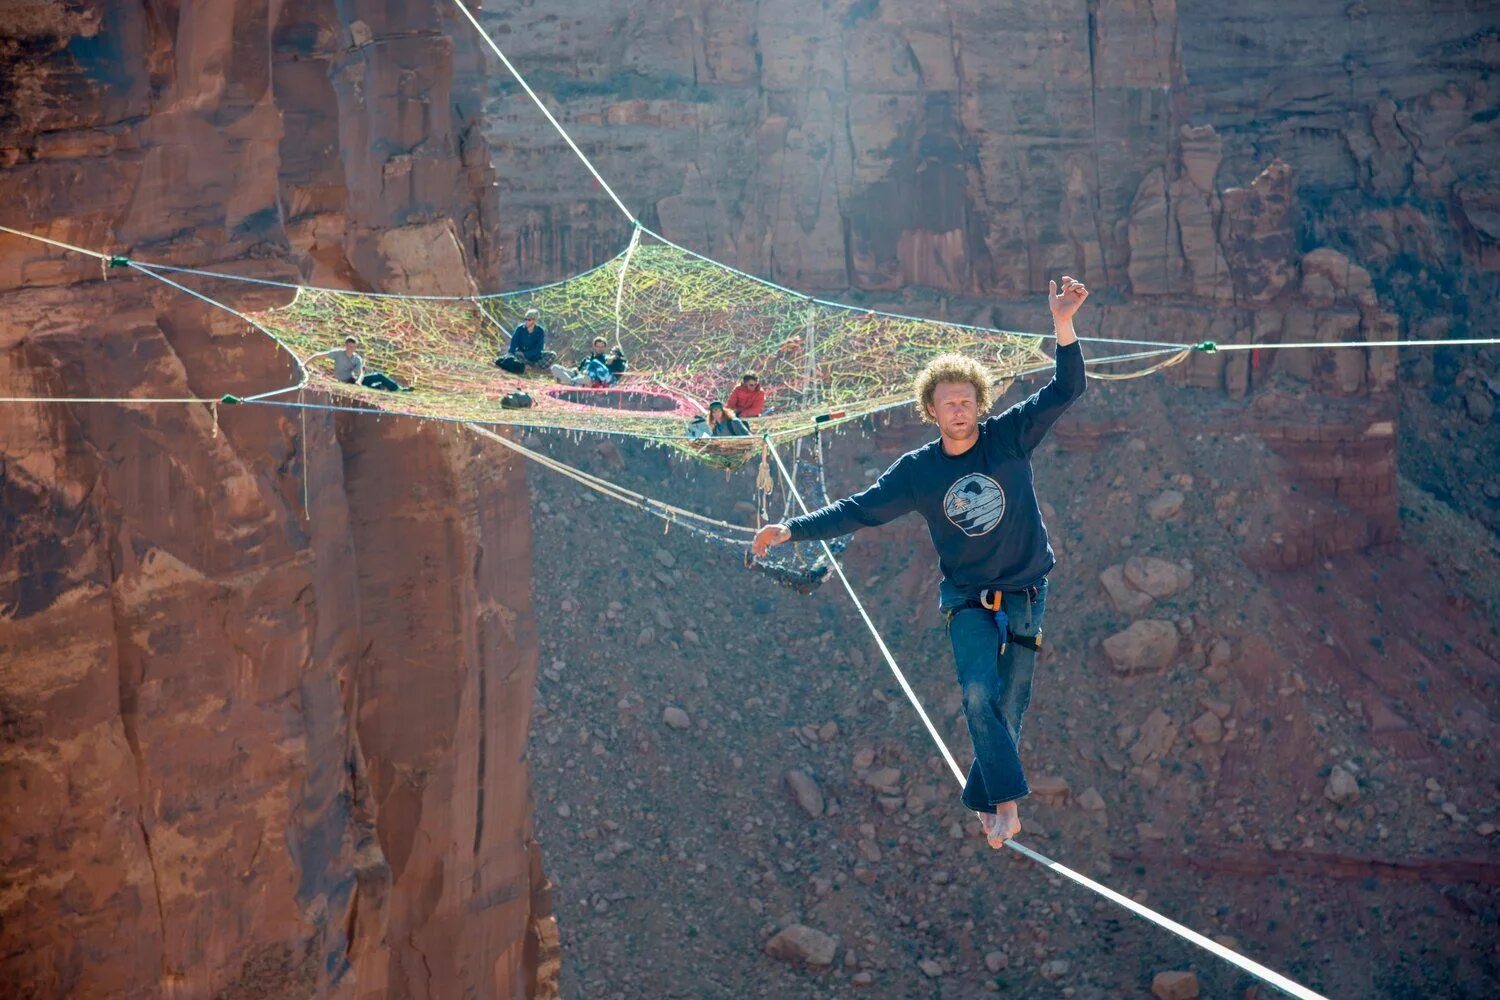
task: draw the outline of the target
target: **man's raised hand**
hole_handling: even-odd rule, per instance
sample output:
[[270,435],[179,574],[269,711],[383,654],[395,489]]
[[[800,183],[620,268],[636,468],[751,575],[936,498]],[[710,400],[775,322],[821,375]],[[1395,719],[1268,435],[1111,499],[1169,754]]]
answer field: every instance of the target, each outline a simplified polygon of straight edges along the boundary
[[1082,282],[1065,275],[1060,290],[1056,281],[1049,279],[1049,307],[1055,321],[1061,323],[1070,321],[1089,293]]
[[778,545],[790,540],[791,534],[788,528],[783,524],[776,523],[766,525],[759,529],[754,538],[751,547],[756,558],[764,558],[768,549],[773,546]]

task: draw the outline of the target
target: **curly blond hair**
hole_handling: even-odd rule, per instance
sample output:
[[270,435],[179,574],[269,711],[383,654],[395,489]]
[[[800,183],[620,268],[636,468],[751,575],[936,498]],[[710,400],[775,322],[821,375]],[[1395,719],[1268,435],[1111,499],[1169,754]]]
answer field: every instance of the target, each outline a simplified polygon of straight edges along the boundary
[[990,375],[978,361],[959,354],[944,354],[933,358],[921,369],[915,378],[913,388],[920,417],[927,423],[935,422],[929,411],[937,386],[942,383],[968,383],[974,387],[980,415],[987,412],[994,401]]

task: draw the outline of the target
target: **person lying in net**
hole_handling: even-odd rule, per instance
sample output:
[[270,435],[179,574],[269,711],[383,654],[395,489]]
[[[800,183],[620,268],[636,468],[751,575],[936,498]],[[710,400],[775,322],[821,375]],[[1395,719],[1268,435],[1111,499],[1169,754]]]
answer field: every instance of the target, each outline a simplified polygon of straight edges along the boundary
[[538,322],[539,314],[536,308],[527,308],[522,323],[513,331],[506,354],[495,359],[494,365],[513,374],[523,374],[528,366],[546,370],[556,359],[556,353],[545,349],[546,329]]
[[618,381],[618,377],[628,369],[628,362],[620,346],[616,345],[612,351],[606,352],[607,341],[602,336],[593,338],[590,355],[586,357],[572,370],[561,364],[553,364],[550,369],[553,376],[562,383],[582,387],[606,387],[614,385]]
[[335,348],[320,355],[333,358],[335,378],[340,382],[359,385],[386,391],[412,391],[412,386],[403,386],[385,374],[376,372],[365,373],[363,357],[356,352],[357,340],[353,336],[347,337],[342,348]]
[[746,372],[742,377],[741,383],[734,388],[726,402],[726,407],[741,418],[752,418],[761,416],[765,410],[765,392],[760,386],[756,372]]

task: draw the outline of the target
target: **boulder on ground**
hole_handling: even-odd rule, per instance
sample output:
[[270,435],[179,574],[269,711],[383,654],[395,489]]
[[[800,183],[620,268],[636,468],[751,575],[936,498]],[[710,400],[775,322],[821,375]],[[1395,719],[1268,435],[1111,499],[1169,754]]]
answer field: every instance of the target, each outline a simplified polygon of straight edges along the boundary
[[1490,423],[1495,411],[1495,403],[1490,393],[1478,387],[1471,387],[1464,398],[1465,407],[1470,419],[1477,423],[1484,424]]
[[1195,579],[1191,567],[1152,557],[1136,556],[1129,559],[1124,565],[1123,574],[1125,582],[1131,587],[1159,600],[1170,597],[1187,589]]
[[1195,973],[1188,971],[1167,971],[1156,974],[1153,980],[1151,989],[1154,996],[1160,1000],[1193,1000],[1199,996],[1199,986]]
[[1112,605],[1117,612],[1133,617],[1143,614],[1152,607],[1153,601],[1150,596],[1129,585],[1125,579],[1123,565],[1113,565],[1104,570],[1100,575],[1100,581]]
[[779,932],[766,943],[765,950],[769,956],[785,962],[801,962],[809,966],[826,967],[833,963],[837,950],[837,940],[822,932],[800,924],[791,924]]
[[1043,775],[1032,779],[1029,783],[1032,796],[1043,805],[1050,806],[1061,806],[1066,804],[1070,791],[1068,783],[1065,778],[1055,775]]
[[1350,772],[1339,766],[1333,766],[1324,790],[1324,795],[1329,801],[1341,806],[1350,804],[1358,800],[1360,796],[1360,787],[1357,780]]
[[1179,630],[1173,622],[1160,619],[1145,619],[1134,623],[1126,629],[1105,639],[1103,644],[1104,650],[1117,673],[1129,675],[1165,669],[1175,660],[1178,650]]
[[792,792],[799,806],[813,819],[823,815],[825,803],[823,795],[815,780],[804,771],[797,769],[790,769],[784,775],[785,782]]
[[1174,518],[1181,512],[1185,499],[1184,495],[1180,491],[1174,490],[1166,490],[1147,504],[1147,514],[1153,521],[1162,522]]
[[1190,727],[1194,740],[1201,744],[1217,744],[1223,739],[1223,725],[1219,716],[1212,711],[1206,710],[1194,720]]
[[1132,761],[1138,765],[1143,765],[1149,761],[1158,760],[1166,756],[1175,744],[1178,733],[1178,727],[1167,713],[1159,708],[1153,710],[1142,724],[1137,742],[1128,750]]
[[684,710],[676,706],[668,706],[663,710],[662,719],[667,726],[678,730],[687,729],[690,725],[690,718]]

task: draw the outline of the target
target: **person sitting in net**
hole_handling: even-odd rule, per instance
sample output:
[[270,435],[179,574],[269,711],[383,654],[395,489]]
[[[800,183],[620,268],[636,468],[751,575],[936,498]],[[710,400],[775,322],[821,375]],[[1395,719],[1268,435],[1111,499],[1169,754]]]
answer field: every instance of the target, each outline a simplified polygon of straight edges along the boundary
[[363,357],[356,352],[357,339],[351,336],[346,338],[342,348],[335,348],[320,355],[333,358],[334,366],[334,376],[338,381],[386,391],[412,391],[412,386],[403,386],[385,374],[377,372],[365,373]]
[[726,407],[741,418],[760,417],[765,411],[765,394],[759,383],[758,376],[755,372],[747,372],[742,377],[741,383],[734,388],[726,402]]
[[735,412],[727,408],[723,402],[713,401],[709,406],[707,421],[709,429],[709,436],[715,437],[728,436],[748,436],[750,432],[747,425],[736,416]]
[[527,367],[546,369],[556,360],[556,353],[545,349],[546,330],[538,321],[539,314],[536,308],[527,308],[523,322],[514,329],[506,354],[495,359],[494,365],[513,374],[524,374]]
[[560,382],[573,386],[598,388],[612,386],[618,381],[618,377],[628,369],[628,363],[620,346],[616,345],[612,351],[606,353],[607,340],[603,336],[593,338],[590,354],[579,362],[575,368],[570,370],[565,365],[555,364],[551,366],[551,373]]

